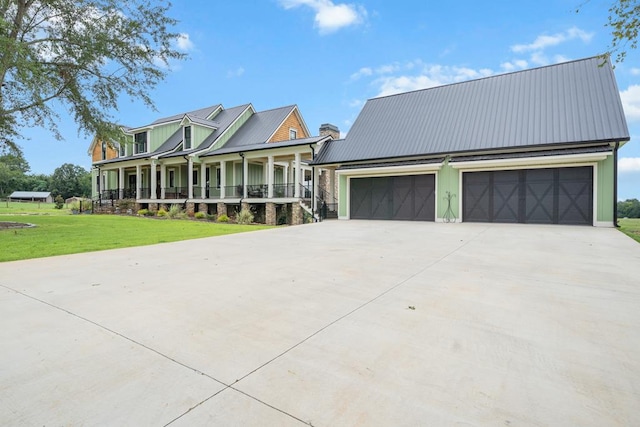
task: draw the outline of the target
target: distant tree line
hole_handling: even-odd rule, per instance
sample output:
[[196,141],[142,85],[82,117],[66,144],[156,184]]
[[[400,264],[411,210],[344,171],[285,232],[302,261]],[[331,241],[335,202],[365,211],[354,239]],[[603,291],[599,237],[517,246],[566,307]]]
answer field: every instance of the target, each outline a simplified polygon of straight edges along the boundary
[[640,201],[637,199],[628,199],[624,201],[619,201],[617,204],[617,213],[619,218],[640,218]]
[[52,175],[40,174],[30,174],[30,167],[19,147],[11,146],[0,152],[0,198],[5,198],[15,191],[50,191],[54,198],[59,195],[64,199],[74,196],[91,197],[91,173],[80,166],[66,163],[55,169]]

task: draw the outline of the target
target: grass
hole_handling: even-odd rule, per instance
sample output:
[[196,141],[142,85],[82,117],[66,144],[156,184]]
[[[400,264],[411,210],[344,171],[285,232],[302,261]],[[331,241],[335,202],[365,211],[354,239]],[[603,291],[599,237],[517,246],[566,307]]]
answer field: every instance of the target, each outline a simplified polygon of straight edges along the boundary
[[[16,202],[0,201],[0,215],[14,215],[18,214],[41,215],[69,215],[71,211],[67,208],[59,209],[55,209],[55,203],[23,202]],[[0,221],[3,220],[0,216]]]
[[621,231],[633,239],[640,243],[640,218],[626,218],[624,219],[619,219],[620,231]]
[[[258,230],[273,227],[258,225],[223,224],[186,220],[161,220],[129,216],[108,215],[36,215],[0,215],[0,221],[15,222],[25,222],[38,225],[34,228],[0,230],[0,262],[52,256],[147,245]],[[67,214],[69,210],[62,210]]]

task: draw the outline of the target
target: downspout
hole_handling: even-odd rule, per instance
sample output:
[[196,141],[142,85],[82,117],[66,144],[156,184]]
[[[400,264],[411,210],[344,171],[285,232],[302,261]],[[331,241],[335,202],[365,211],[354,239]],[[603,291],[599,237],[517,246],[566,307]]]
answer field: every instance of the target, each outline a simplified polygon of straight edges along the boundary
[[613,223],[614,227],[619,227],[618,221],[617,206],[618,181],[618,151],[620,143],[616,141],[614,149],[614,177],[613,200]]
[[245,154],[242,152],[238,153],[242,159],[241,170],[242,170],[241,189],[242,187],[240,198],[240,210],[242,210],[242,201],[244,196],[245,180],[244,172],[245,168],[244,169],[245,161]]

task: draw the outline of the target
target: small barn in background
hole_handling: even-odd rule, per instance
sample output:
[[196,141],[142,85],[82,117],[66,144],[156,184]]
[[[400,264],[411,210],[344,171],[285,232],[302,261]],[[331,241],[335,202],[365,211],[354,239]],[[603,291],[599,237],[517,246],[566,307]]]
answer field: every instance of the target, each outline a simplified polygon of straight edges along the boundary
[[53,197],[51,196],[51,192],[22,191],[14,191],[9,197],[9,201],[23,201],[38,202],[53,203]]

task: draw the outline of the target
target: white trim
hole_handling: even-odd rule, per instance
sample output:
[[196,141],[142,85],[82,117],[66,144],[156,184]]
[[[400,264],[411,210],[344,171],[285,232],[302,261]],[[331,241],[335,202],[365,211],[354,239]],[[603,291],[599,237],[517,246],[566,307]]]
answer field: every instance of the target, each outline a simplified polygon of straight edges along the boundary
[[557,165],[569,165],[573,163],[602,161],[613,153],[600,153],[592,153],[565,155],[502,159],[469,161],[459,162],[449,162],[449,166],[455,169],[464,169],[468,170],[477,169],[487,170],[494,169],[503,169],[506,167],[510,169],[525,168],[529,169],[552,166],[557,167],[562,167]]
[[440,170],[443,164],[442,162],[438,163],[423,164],[394,166],[385,166],[365,168],[354,169],[336,170],[337,175],[345,175],[349,176],[353,175],[362,176],[386,176],[409,175],[432,173]]
[[613,228],[613,221],[594,221],[594,224],[592,224],[596,227],[609,228]]

